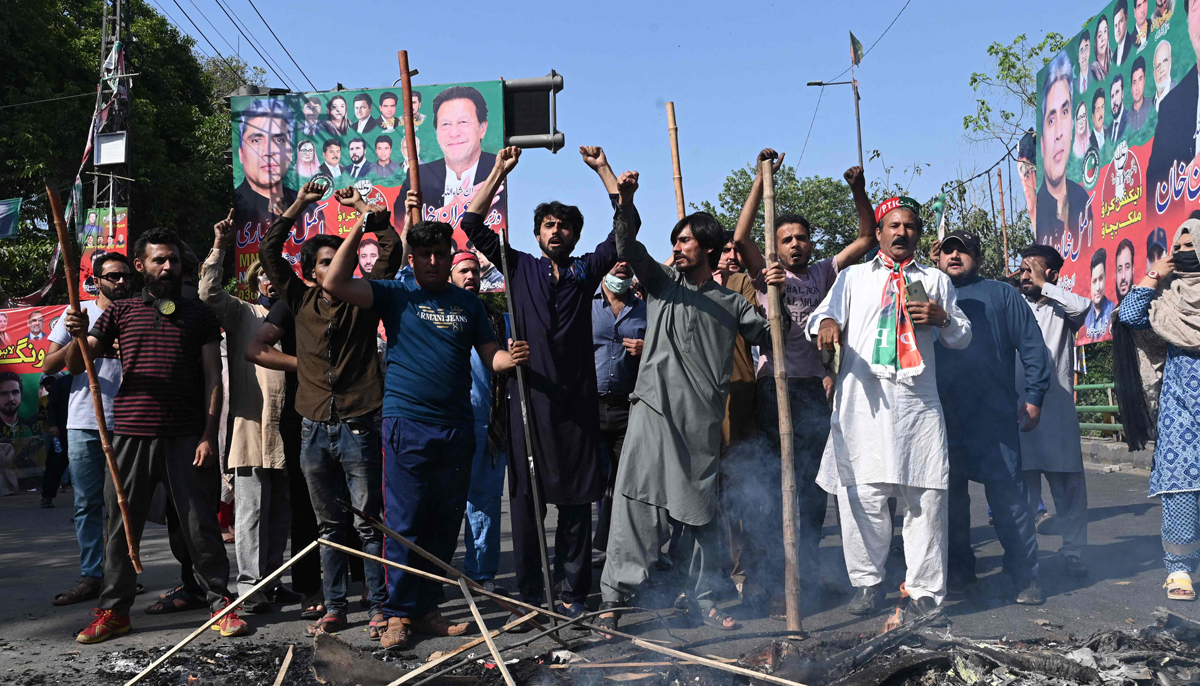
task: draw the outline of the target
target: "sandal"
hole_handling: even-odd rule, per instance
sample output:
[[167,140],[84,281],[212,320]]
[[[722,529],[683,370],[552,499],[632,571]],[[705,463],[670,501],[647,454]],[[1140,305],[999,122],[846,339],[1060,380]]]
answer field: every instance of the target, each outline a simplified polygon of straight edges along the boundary
[[89,577],[82,577],[66,592],[57,594],[52,601],[52,605],[57,606],[63,606],[99,597],[102,583],[101,579]]
[[323,596],[310,596],[302,601],[302,610],[300,616],[303,619],[318,619],[324,616],[326,612],[326,608],[323,601]]
[[740,623],[732,616],[719,610],[714,606],[706,612],[702,612],[702,617],[704,624],[726,631],[732,631],[741,627]]
[[306,627],[305,634],[308,636],[315,636],[321,633],[326,633],[330,634],[335,633],[343,628],[348,624],[345,616],[337,613],[330,612],[326,614],[315,623]]
[[181,586],[160,596],[159,600],[147,608],[145,612],[152,615],[174,613],[209,607],[206,600],[193,595],[186,591]]
[[[615,631],[619,628],[620,613],[614,610],[619,604],[610,602],[603,602],[600,607],[601,612],[609,614],[609,616],[599,615],[593,620],[593,624],[606,630]],[[609,641],[614,639],[614,635],[598,631],[596,632],[604,640]]]
[[1167,596],[1169,600],[1186,601],[1194,601],[1196,596],[1190,576],[1187,572],[1175,572],[1169,575],[1163,586],[1167,591]]
[[369,640],[379,640],[386,631],[388,626],[388,620],[381,612],[372,617],[368,624],[367,631]]
[[458,636],[464,634],[471,625],[467,623],[453,624],[438,612],[434,611],[415,621],[411,624],[412,632],[444,637],[449,636]]

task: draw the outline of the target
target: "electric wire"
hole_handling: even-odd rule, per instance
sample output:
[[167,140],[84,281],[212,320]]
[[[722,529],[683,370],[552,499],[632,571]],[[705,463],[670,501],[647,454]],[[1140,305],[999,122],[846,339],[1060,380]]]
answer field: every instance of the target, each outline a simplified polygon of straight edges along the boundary
[[313,91],[319,90],[303,70],[282,42],[258,9],[252,0],[248,0],[249,4],[260,18],[292,62],[308,82]]
[[9,104],[0,106],[0,109],[4,109],[43,103],[90,96],[95,97],[96,93],[94,92],[89,92],[50,98],[26,102]]
[[283,84],[293,90],[298,90],[293,83],[283,76],[273,63],[263,53],[256,44],[254,40],[244,31],[229,9],[219,0],[215,0],[217,5],[232,23],[241,36],[247,40],[251,47],[265,64]]
[[245,71],[237,67],[224,57],[207,36],[190,17],[177,0],[172,0],[179,9],[195,29],[198,34],[205,40],[216,55],[220,59],[225,63],[230,70],[230,73],[242,81],[242,85],[248,85],[248,81],[242,75]]
[[287,74],[289,88],[296,91],[296,80],[293,74],[285,69],[280,62],[251,29],[248,25],[233,8],[229,0],[216,0],[218,5],[223,5],[232,17],[233,22],[244,31],[243,35],[251,42],[253,46],[257,46],[279,73]]

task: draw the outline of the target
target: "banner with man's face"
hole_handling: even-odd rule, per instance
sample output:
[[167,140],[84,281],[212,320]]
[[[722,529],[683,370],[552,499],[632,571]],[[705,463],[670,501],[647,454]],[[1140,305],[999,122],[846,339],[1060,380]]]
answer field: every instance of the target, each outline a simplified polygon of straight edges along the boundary
[[0,310],[0,470],[15,470],[16,475],[22,478],[40,475],[44,469],[45,457],[43,433],[48,430],[41,402],[40,382],[43,376],[44,359],[50,346],[49,333],[66,309],[65,305]]
[[[259,297],[245,286],[245,272],[257,256],[260,241],[275,217],[294,201],[297,189],[310,180],[323,181],[330,190],[298,219],[283,252],[299,271],[299,253],[306,238],[318,234],[346,235],[359,217],[356,212],[339,204],[331,192],[354,185],[368,202],[389,208],[394,225],[399,232],[404,222],[404,202],[410,183],[400,87],[388,88],[233,98],[231,103],[237,268],[241,297],[248,299]],[[500,80],[465,84],[414,86],[412,92],[423,219],[446,222],[454,227],[454,249],[472,249],[459,226],[465,210],[493,166],[504,139],[503,91]],[[358,277],[369,273],[380,253],[374,234],[367,234],[360,247]],[[507,223],[506,193],[502,188],[485,220],[497,232]],[[497,268],[483,260],[484,290],[502,290],[502,279],[487,276]]]
[[92,208],[85,212],[86,220],[78,235],[81,252],[79,270],[79,297],[84,300],[92,300],[97,298],[99,290],[93,270],[93,259],[108,253],[115,252],[128,256],[127,238],[128,234],[128,208]]
[[1054,246],[1065,259],[1059,284],[1091,299],[1093,304],[1076,340],[1079,345],[1109,339],[1119,303],[1160,257],[1170,252],[1179,225],[1200,208],[1200,165],[1197,54],[1200,49],[1200,0],[1115,0],[1098,13],[1037,76],[1037,135],[1019,145],[1021,179],[1038,243]]

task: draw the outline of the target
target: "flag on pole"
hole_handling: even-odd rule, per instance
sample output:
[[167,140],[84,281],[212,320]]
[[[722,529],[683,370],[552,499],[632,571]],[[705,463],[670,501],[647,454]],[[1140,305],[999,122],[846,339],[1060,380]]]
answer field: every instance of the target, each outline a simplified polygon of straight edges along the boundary
[[851,53],[852,65],[856,66],[860,65],[864,55],[864,51],[862,43],[855,37],[851,30],[850,35]]
[[946,205],[946,195],[943,193],[938,195],[932,206],[937,226],[937,240],[941,241],[945,237],[946,227],[946,215],[945,211]]
[[0,238],[8,238],[16,235],[22,202],[22,198],[14,198],[6,200],[0,200]]

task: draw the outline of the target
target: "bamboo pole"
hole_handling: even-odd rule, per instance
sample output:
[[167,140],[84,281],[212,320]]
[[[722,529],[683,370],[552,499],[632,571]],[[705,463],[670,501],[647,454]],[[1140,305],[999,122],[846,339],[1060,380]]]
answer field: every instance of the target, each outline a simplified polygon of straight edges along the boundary
[[507,686],[516,686],[495,643],[492,638],[471,594],[470,590],[465,581],[465,577],[458,577],[459,586],[483,637]]
[[[128,553],[135,571],[140,574],[144,571],[140,559],[138,544],[131,522],[128,503],[116,460],[103,406],[103,398],[86,331],[76,337],[87,375],[100,440],[116,496],[127,541]],[[46,188],[57,233],[65,274],[67,292],[72,310],[81,312],[74,258],[60,199],[57,192],[47,183]]]
[[[482,636],[466,643],[438,657],[423,664],[419,667],[408,672],[403,676],[386,686],[399,686],[410,681],[420,675],[442,664],[465,651],[484,643],[486,639]],[[537,613],[528,613],[492,632],[489,634],[494,638],[534,618]]]
[[282,686],[283,683],[293,658],[294,648],[294,644],[288,646],[288,650],[283,660],[281,667],[273,684],[273,686]]
[[[345,501],[337,500],[337,503],[388,537],[416,553],[447,573],[451,579],[456,581],[465,577],[468,584],[477,591],[483,592],[482,586],[475,581],[464,575],[460,571],[423,548]],[[514,614],[523,614],[518,611],[518,607],[509,600],[495,600],[501,608]],[[551,637],[565,648],[569,648],[566,642],[555,634]],[[540,630],[544,628],[541,623],[534,621],[534,626]]]
[[[409,227],[414,226],[421,221],[421,189],[419,177],[419,162],[415,136],[414,113],[412,107],[412,97],[411,74],[406,50],[399,50],[398,55],[399,67],[401,74],[401,79],[403,103],[403,123],[405,130],[405,143],[408,156],[408,173],[409,187],[417,192],[418,206],[409,213]],[[398,198],[400,203],[404,202],[406,198]]]
[[1000,212],[1003,241],[1004,258],[1003,265],[1003,272],[1006,276],[1009,272],[1009,254],[1005,205],[1002,171],[997,167],[997,184],[999,189],[1000,203]]
[[[781,455],[781,488],[785,569],[784,585],[786,609],[786,624],[789,631],[802,632],[802,623],[795,506],[796,486],[794,466],[793,433],[786,367],[781,290],[778,286],[768,286],[768,317],[770,321]],[[776,264],[775,192],[773,182],[773,160],[767,159],[760,162],[760,174],[763,179],[763,193],[765,225],[766,264]]]
[[319,539],[312,542],[277,569],[266,577],[247,592],[228,604],[225,608],[205,621],[200,627],[165,653],[130,680],[123,686],[132,686],[196,638],[208,631],[210,626],[217,623],[228,614],[237,608],[242,598],[250,597],[277,579],[285,571],[311,551],[315,549],[323,540]]
[[[597,632],[630,640],[635,645],[641,648],[680,659],[691,661],[720,670],[783,686],[804,686],[804,684],[757,672],[656,644],[650,640],[637,637],[618,630],[609,629],[589,623],[572,620],[564,615],[516,600],[508,599],[513,604],[525,607],[550,617],[566,621],[570,621]],[[452,586],[457,584],[449,579],[416,569],[323,539],[318,539],[317,543],[369,560],[395,568],[420,577]],[[504,596],[481,589],[472,589],[478,594],[494,599],[504,599]]]
[[678,218],[682,219],[686,215],[678,140],[678,130],[674,105],[673,101],[666,103],[668,118],[668,127],[672,159],[675,191]]

